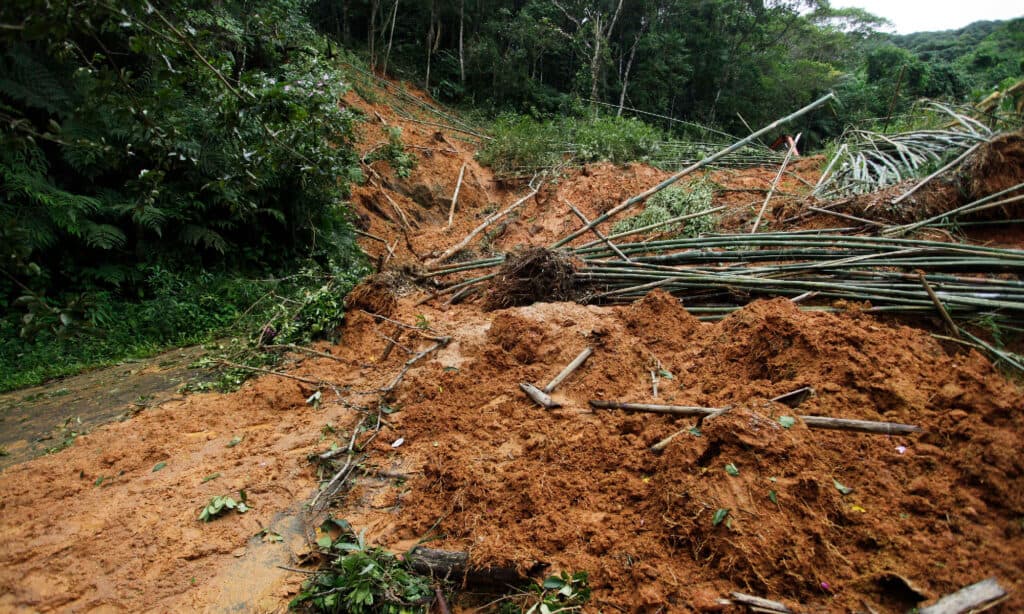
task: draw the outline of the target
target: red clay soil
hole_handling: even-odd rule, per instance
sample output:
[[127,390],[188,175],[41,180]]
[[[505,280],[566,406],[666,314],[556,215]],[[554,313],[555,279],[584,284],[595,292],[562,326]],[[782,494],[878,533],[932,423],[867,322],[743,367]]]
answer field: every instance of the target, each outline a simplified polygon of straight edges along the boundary
[[[452,337],[449,345],[414,364],[397,390],[367,465],[407,476],[397,483],[361,477],[332,509],[377,544],[400,550],[426,537],[434,547],[468,551],[475,565],[589,572],[594,597],[588,611],[723,611],[717,600],[736,590],[783,601],[799,612],[858,611],[900,612],[993,575],[1012,593],[1002,612],[1024,611],[1024,392],[979,353],[941,344],[929,332],[864,314],[855,304],[842,313],[802,312],[786,299],[757,301],[716,323],[700,323],[673,298],[658,291],[624,308],[547,303],[486,312],[480,302],[447,306],[394,271],[377,276],[352,295],[340,344],[320,347],[335,358],[309,357],[291,364],[289,375],[329,382],[318,409],[305,403],[315,386],[267,374],[228,395],[194,395],[95,430],[61,452],[0,472],[0,611],[140,612],[145,611],[280,611],[303,578],[259,559],[259,532],[286,517],[299,517],[318,480],[307,455],[348,439],[374,394],[432,341],[360,310],[386,311],[396,321]],[[496,184],[464,144],[351,95],[345,101],[404,129],[403,140],[417,152],[419,165],[408,179],[395,178],[385,162],[374,163],[376,183],[357,188],[352,198],[364,231],[387,240],[360,239],[367,252],[390,269],[413,268],[457,242],[491,213],[526,191]],[[574,171],[524,205],[500,231],[471,247],[476,254],[546,244],[580,225],[560,200],[565,197],[591,217],[668,176],[650,167],[600,164]],[[787,428],[778,419],[801,414],[919,424],[923,433],[900,437],[810,430],[798,418]],[[589,409],[590,398],[733,408],[693,430],[694,419]],[[561,409],[541,410],[519,391],[520,381],[543,385],[588,345],[595,354],[553,394]],[[195,518],[210,497],[244,490],[254,509],[204,524]],[[735,230],[748,227],[764,192],[718,192]],[[714,182],[740,190],[767,190],[777,168],[714,172]],[[773,227],[800,205],[802,196],[779,195],[768,210]],[[302,564],[304,540],[285,539],[276,562],[293,567]],[[447,228],[447,204],[462,164],[468,165],[453,227]],[[816,393],[795,410],[769,400],[805,385]],[[384,140],[380,120],[364,125],[364,154]],[[810,158],[796,163],[796,173],[813,184],[819,163]],[[788,175],[782,191],[803,196],[810,188]],[[661,455],[649,446],[682,430]],[[661,373],[655,399],[650,372]],[[389,337],[400,342],[384,359]]]

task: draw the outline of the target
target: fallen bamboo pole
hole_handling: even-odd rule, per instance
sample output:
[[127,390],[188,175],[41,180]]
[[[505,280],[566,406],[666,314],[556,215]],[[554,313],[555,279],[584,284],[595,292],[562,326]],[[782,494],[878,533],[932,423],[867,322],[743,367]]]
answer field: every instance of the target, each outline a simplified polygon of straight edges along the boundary
[[933,605],[919,609],[920,614],[963,614],[969,612],[980,612],[990,608],[1003,600],[1007,595],[1007,591],[999,584],[997,580],[993,577],[968,586],[954,593],[943,597]]
[[593,354],[593,348],[587,347],[568,365],[553,379],[541,390],[549,395],[552,392]]
[[932,180],[958,165],[981,146],[984,142],[978,142],[949,163],[923,179],[910,189],[889,203],[894,206],[906,199]]
[[475,237],[496,221],[506,216],[539,191],[539,186],[533,187],[529,193],[518,200],[505,209],[492,215],[476,228],[472,231],[461,241],[447,250],[438,257],[426,263],[428,267],[440,264],[470,244]]
[[778,172],[772,183],[768,192],[750,231],[751,234],[756,234],[758,228],[769,203],[776,190],[785,170],[795,151],[800,138],[803,134],[798,134],[789,148],[786,155],[781,164]]
[[570,234],[553,244],[550,248],[558,248],[570,242],[576,238],[589,231],[589,226],[595,226],[624,210],[640,202],[644,201],[651,196],[676,182],[681,178],[735,151],[766,134],[774,130],[779,126],[802,116],[836,97],[833,92],[826,95],[785,117],[779,119],[758,131],[740,140],[708,157],[685,168],[656,185],[641,193],[627,199],[614,208],[592,220],[589,225]]
[[[809,428],[828,430],[837,430],[878,434],[896,435],[907,434],[921,431],[920,427],[906,424],[835,418],[819,416],[797,415]],[[645,404],[641,403],[625,403],[616,401],[590,400],[589,404],[596,409],[619,409],[624,411],[658,413],[679,416],[711,416],[723,408]]]
[[462,184],[463,178],[467,165],[465,162],[461,168],[459,174],[456,187],[451,201],[448,219],[448,228],[452,226],[455,209],[460,189]]
[[959,328],[954,322],[927,280],[924,271],[919,270],[918,274],[920,281],[929,297],[935,306],[940,315],[944,321],[950,333],[957,339],[961,339]]
[[522,391],[533,401],[546,409],[551,409],[560,407],[560,404],[556,402],[544,391],[527,382],[523,382],[519,384]]
[[[597,236],[599,240],[603,242],[619,256],[623,261],[631,263],[634,262],[627,256],[613,243],[595,227],[591,227],[591,231]],[[583,223],[585,225],[589,225],[590,221],[586,217],[579,209],[566,199],[561,199]]]

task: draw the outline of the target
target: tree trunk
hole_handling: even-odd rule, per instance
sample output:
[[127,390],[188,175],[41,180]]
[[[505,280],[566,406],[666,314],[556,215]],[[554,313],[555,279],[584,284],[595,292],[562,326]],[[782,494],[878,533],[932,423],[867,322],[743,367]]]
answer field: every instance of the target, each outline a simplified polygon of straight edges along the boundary
[[464,8],[465,0],[460,0],[459,44],[459,54],[460,76],[460,82],[463,86],[465,83],[464,47],[463,43],[464,21]]
[[436,0],[431,0],[430,7],[430,12],[428,29],[426,39],[426,48],[427,56],[424,89],[429,95],[429,90],[431,66],[431,61],[433,52],[435,31]]
[[370,59],[370,67],[371,71],[375,71],[377,64],[376,52],[377,16],[379,10],[380,0],[371,0],[370,5],[370,21],[368,37],[368,43]]
[[397,12],[399,4],[399,0],[395,0],[394,6],[391,19],[390,30],[387,48],[386,50],[382,74],[386,76],[389,59],[393,41],[393,36],[395,27],[395,23],[397,19]]
[[351,39],[351,35],[348,17],[349,7],[349,0],[343,0],[342,4],[341,23],[340,25],[341,29],[341,40],[346,47],[350,46]]
[[600,69],[600,61],[602,34],[601,23],[601,15],[599,14],[593,19],[594,29],[594,41],[592,47],[592,53],[590,70],[591,82],[590,98],[592,107],[595,115],[597,114],[598,86],[598,82]]
[[615,116],[621,117],[626,97],[630,73],[638,46],[646,28],[646,22],[644,22],[634,41],[630,51],[629,57],[622,75],[622,85],[620,93],[618,110]]

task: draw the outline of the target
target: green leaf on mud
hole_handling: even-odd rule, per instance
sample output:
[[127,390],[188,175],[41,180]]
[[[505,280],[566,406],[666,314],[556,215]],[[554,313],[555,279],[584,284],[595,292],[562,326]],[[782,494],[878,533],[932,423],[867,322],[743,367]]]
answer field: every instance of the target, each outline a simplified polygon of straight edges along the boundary
[[327,549],[331,548],[332,542],[332,538],[328,535],[323,535],[316,540],[317,545],[322,548]]
[[216,473],[211,474],[203,478],[201,483],[205,483],[218,478],[222,476],[220,472],[216,472]]
[[778,505],[777,492],[771,489],[768,493],[768,497],[772,503]]
[[853,493],[853,488],[848,487],[844,485],[837,480],[833,478],[833,483],[835,488],[843,495],[847,495]]
[[713,517],[713,526],[719,525],[728,515],[730,510],[726,508],[718,508]]
[[242,442],[245,436],[236,436],[230,440],[226,445],[226,447],[231,448],[236,446]]
[[166,462],[159,462],[153,467],[152,472],[156,472],[161,470],[166,467]]
[[738,476],[740,472],[736,466],[732,463],[728,463],[730,464],[725,465],[725,470],[727,474],[734,477]]
[[792,427],[795,423],[795,419],[791,416],[782,416],[778,418],[779,424],[784,428],[788,429]]

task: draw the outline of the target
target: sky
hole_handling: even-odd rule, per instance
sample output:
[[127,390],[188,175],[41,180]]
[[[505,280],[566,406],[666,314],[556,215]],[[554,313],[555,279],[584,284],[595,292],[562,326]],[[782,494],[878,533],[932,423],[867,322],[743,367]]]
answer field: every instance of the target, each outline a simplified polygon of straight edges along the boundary
[[831,0],[832,7],[860,7],[876,15],[889,19],[894,24],[896,33],[905,34],[914,32],[956,29],[976,21],[1009,19],[1024,16],[1024,5],[1015,0],[835,0]]

